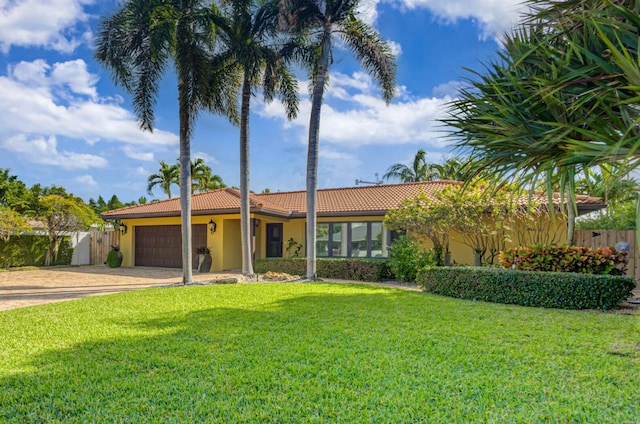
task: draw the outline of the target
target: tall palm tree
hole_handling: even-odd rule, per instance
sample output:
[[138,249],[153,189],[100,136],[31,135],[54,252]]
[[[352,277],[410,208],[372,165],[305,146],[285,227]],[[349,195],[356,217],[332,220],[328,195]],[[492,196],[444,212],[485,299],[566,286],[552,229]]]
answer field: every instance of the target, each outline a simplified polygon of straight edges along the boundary
[[270,0],[256,5],[253,0],[234,0],[223,2],[223,19],[217,22],[221,31],[220,36],[227,50],[222,55],[227,55],[237,63],[242,75],[240,127],[240,190],[241,202],[240,206],[241,224],[242,272],[245,276],[253,276],[249,187],[249,155],[250,151],[249,134],[250,100],[253,88],[262,87],[265,100],[271,101],[276,93],[281,96],[289,119],[295,118],[298,110],[297,81],[287,67],[282,51],[277,44],[279,10],[277,0]]
[[166,194],[168,198],[172,198],[171,191],[171,185],[175,184],[180,185],[180,174],[178,165],[168,165],[165,161],[160,161],[160,168],[158,172],[150,175],[148,179],[147,191],[149,195],[153,195],[152,191],[156,186],[160,186],[164,194]]
[[134,109],[142,129],[153,131],[154,107],[157,99],[160,82],[168,66],[172,64],[177,76],[178,89],[180,156],[180,193],[182,240],[183,284],[192,283],[191,207],[190,141],[195,120],[200,110],[205,109],[231,117],[236,117],[236,100],[237,76],[221,63],[213,61],[212,56],[216,41],[214,21],[215,11],[210,2],[203,0],[128,0],[114,14],[103,19],[97,36],[95,56],[99,63],[111,71],[114,80],[133,95]]
[[438,170],[435,165],[426,162],[426,152],[420,148],[416,154],[410,167],[401,163],[396,163],[389,168],[382,178],[387,180],[394,179],[398,179],[404,183],[408,182],[431,181],[435,180],[439,178]]
[[308,41],[310,48],[299,56],[310,69],[312,85],[312,102],[309,128],[306,185],[307,191],[306,205],[307,209],[307,272],[306,279],[316,280],[316,253],[317,179],[320,121],[320,116],[325,87],[328,81],[329,69],[332,62],[333,37],[337,35],[354,55],[364,69],[374,77],[381,87],[384,100],[389,103],[394,95],[396,88],[395,82],[396,70],[395,58],[388,42],[384,41],[375,29],[358,19],[355,12],[360,0],[281,0],[281,9],[280,22],[281,28],[294,33]]

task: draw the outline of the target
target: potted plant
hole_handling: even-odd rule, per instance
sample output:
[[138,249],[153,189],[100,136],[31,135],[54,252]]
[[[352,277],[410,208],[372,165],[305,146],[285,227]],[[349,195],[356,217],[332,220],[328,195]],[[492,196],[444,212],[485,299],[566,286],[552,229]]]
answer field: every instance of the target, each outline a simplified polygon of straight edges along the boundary
[[112,245],[110,250],[107,256],[106,264],[111,268],[120,267],[122,263],[123,259],[123,255],[118,245]]
[[202,246],[195,249],[198,256],[198,262],[197,266],[199,272],[208,272],[211,266],[211,262],[210,249],[206,246]]

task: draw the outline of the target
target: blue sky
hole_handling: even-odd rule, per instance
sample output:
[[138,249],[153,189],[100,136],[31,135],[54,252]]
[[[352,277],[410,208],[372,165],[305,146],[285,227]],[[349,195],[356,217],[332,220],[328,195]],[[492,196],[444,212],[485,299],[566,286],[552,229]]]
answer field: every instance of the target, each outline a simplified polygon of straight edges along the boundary
[[[170,72],[161,83],[154,133],[140,131],[128,96],[93,59],[93,39],[101,16],[112,13],[120,2],[113,0],[0,0],[0,166],[27,184],[59,185],[83,199],[117,196],[124,202],[146,196],[148,200],[165,198],[158,190],[151,196],[146,193],[147,176],[158,170],[161,159],[172,164],[178,158],[178,128],[175,79]],[[353,186],[356,179],[371,181],[382,176],[390,165],[401,162],[408,164],[419,148],[426,150],[430,162],[441,162],[451,155],[451,141],[443,137],[443,130],[437,119],[444,117],[447,102],[456,97],[456,90],[468,74],[462,68],[481,69],[481,64],[494,58],[500,34],[513,26],[521,9],[520,0],[363,0],[360,15],[392,43],[397,53],[399,95],[386,107],[374,82],[356,65],[349,52],[337,45],[322,113],[318,188]],[[266,104],[254,97],[251,121],[251,189],[258,192],[268,187],[273,192],[305,189],[307,127],[310,107],[308,83],[300,72],[301,109],[297,120],[287,122],[280,102]],[[230,186],[239,186],[238,129],[221,118],[203,112],[197,121],[192,144],[192,157],[200,157]]]

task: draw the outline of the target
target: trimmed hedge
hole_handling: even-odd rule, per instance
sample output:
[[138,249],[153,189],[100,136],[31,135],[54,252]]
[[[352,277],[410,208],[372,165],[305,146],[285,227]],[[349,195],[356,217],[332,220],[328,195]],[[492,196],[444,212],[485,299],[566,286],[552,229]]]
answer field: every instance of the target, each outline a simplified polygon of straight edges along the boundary
[[418,276],[417,282],[426,292],[458,298],[537,307],[575,309],[610,309],[618,307],[622,301],[630,297],[635,285],[634,278],[623,276],[531,271],[524,272],[497,268],[465,267],[440,267],[422,270]]
[[[362,281],[381,281],[385,279],[393,278],[392,272],[390,271],[387,260],[382,259],[325,258],[318,258],[316,262],[316,272],[319,278],[335,278]],[[307,262],[306,258],[267,258],[263,259],[256,259],[255,264],[255,272],[263,274],[269,271],[275,272],[286,273],[292,275],[305,275]]]
[[[45,235],[18,235],[16,236],[11,236],[8,241],[0,240],[0,268],[6,268],[30,266],[44,266],[46,254],[49,244],[49,237]],[[68,237],[65,237],[60,245],[57,259],[52,265],[69,265],[71,262],[73,251]]]

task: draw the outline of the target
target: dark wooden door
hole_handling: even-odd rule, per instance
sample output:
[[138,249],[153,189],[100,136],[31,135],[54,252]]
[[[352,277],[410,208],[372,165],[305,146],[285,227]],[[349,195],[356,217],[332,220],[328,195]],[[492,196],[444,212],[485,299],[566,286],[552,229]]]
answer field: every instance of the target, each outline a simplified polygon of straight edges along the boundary
[[[135,226],[135,265],[140,266],[178,268],[182,268],[181,233],[181,225],[165,225],[161,226]],[[194,252],[197,247],[206,246],[207,238],[207,225],[192,225],[192,245]]]
[[270,224],[266,224],[266,236],[267,248],[266,257],[283,257],[283,224],[279,223],[272,223]]

